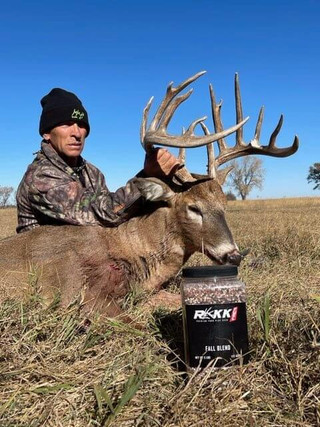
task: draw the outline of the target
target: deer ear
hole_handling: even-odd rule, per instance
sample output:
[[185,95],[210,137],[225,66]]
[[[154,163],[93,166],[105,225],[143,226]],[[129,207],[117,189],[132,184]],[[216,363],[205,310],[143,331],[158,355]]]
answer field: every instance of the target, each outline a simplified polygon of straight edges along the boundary
[[138,189],[142,195],[146,200],[154,202],[161,201],[168,201],[174,197],[175,193],[171,190],[169,186],[159,179],[155,178],[134,178],[131,182],[136,185]]
[[234,167],[235,166],[230,166],[223,169],[218,170],[217,172],[217,176],[216,178],[218,182],[221,186],[223,185],[228,175],[232,170]]

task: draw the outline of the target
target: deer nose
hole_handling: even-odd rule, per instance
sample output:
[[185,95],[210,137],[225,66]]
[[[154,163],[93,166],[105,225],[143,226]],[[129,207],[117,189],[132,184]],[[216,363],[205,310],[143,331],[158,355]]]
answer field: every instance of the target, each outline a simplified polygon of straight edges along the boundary
[[235,249],[235,250],[230,253],[227,254],[226,259],[227,263],[229,263],[233,265],[239,266],[241,261],[242,257],[238,250]]

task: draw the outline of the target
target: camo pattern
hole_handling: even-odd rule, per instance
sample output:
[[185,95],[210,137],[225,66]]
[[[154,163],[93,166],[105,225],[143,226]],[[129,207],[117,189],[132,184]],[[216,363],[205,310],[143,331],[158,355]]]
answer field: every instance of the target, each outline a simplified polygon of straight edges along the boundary
[[17,233],[24,232],[41,225],[60,225],[64,224],[81,225],[91,225],[116,226],[125,221],[134,214],[137,207],[141,201],[141,195],[133,183],[129,181],[126,186],[119,189],[115,192],[110,192],[107,188],[103,174],[94,166],[81,157],[78,168],[70,168],[48,143],[43,141],[41,145],[41,149],[34,160],[29,166],[19,186],[17,193],[18,224]]

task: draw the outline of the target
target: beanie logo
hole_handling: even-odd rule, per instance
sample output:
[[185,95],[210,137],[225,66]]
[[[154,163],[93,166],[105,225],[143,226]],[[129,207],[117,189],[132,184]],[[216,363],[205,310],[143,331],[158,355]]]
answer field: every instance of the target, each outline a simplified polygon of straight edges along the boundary
[[74,109],[72,114],[71,117],[73,119],[75,119],[82,120],[85,114],[85,113],[80,111],[76,109]]

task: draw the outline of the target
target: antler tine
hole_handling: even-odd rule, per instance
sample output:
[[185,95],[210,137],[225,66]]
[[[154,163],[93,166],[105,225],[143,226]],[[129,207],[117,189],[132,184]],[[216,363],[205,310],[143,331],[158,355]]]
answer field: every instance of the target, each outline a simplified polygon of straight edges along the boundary
[[[184,165],[186,160],[186,152],[185,148],[181,147],[180,149],[179,147],[179,151],[178,158],[180,162],[180,164]],[[185,129],[183,126],[182,131],[182,136],[185,132]]]
[[148,102],[146,106],[143,111],[143,118],[140,129],[140,140],[143,147],[144,147],[144,140],[147,129],[147,124],[148,114],[152,104],[154,97],[152,96]]
[[185,152],[185,148],[179,148],[179,151],[178,158],[181,164],[185,164],[186,155]]
[[[243,120],[243,112],[242,108],[241,95],[239,81],[239,76],[237,72],[235,75],[235,90],[236,110],[236,119],[237,123],[238,123]],[[244,145],[243,140],[243,128],[241,128],[237,130],[236,135],[236,145],[238,146],[242,146]]]
[[[274,153],[277,153],[277,157],[284,157],[289,156],[293,154],[298,150],[299,146],[299,140],[298,136],[295,135],[294,141],[292,145],[292,146],[285,148],[279,148],[275,146],[277,136],[279,133],[281,129],[283,122],[283,115],[281,114],[279,121],[275,129],[271,135],[268,146],[268,149]],[[276,154],[271,154],[274,155]]]
[[[207,169],[207,173],[210,178],[215,178],[216,176],[215,160],[214,155],[214,150],[213,143],[211,143],[207,145],[207,152],[208,162]],[[209,130],[206,125],[202,122],[200,122],[200,124],[205,134],[208,135],[210,134]]]
[[[184,135],[189,136],[195,136],[194,134],[194,130],[197,125],[201,123],[207,119],[207,116],[204,116],[204,117],[194,120],[190,125],[186,131]],[[206,143],[205,145],[207,145]]]
[[271,135],[269,142],[269,143],[268,147],[273,148],[275,147],[276,138],[280,131],[283,123],[283,115],[281,114],[279,121],[275,129]]
[[[215,132],[219,132],[223,131],[223,126],[221,118],[221,115],[222,99],[217,105],[214,92],[212,84],[209,85],[209,86],[211,105],[212,116],[215,130]],[[217,141],[218,142],[219,152],[224,151],[227,147],[227,146],[223,138],[222,138]]]
[[258,141],[260,140],[261,129],[264,116],[264,107],[262,106],[260,110],[256,126],[255,133],[253,140],[251,141],[251,145],[254,145],[254,143],[256,140],[259,147],[259,145]]

